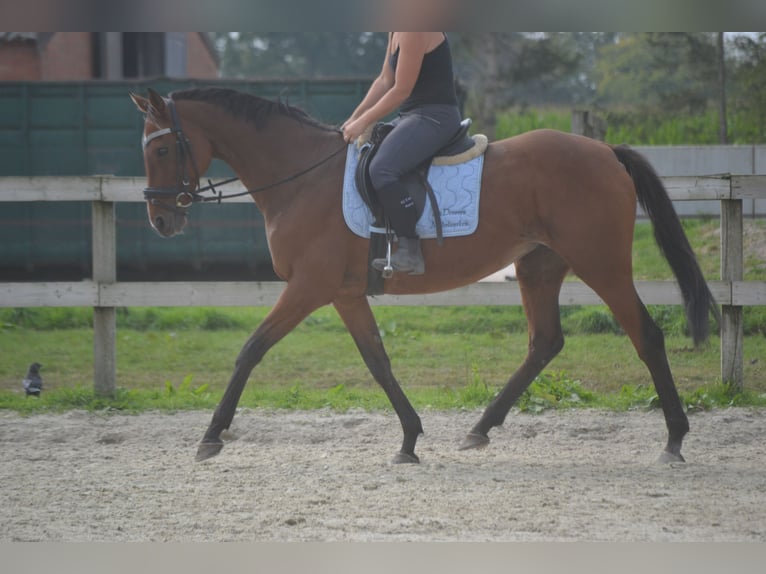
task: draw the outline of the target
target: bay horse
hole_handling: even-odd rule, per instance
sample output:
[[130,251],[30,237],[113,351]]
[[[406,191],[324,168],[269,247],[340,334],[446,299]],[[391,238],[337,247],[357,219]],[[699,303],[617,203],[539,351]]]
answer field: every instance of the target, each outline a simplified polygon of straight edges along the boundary
[[[673,270],[683,296],[690,332],[696,344],[709,335],[709,312],[721,317],[663,184],[645,158],[626,146],[612,146],[584,137],[551,130],[538,130],[491,143],[485,154],[478,229],[470,236],[446,239],[442,247],[433,240],[422,241],[426,274],[415,276],[397,273],[385,282],[385,294],[424,294],[466,286],[514,262],[529,331],[527,356],[461,443],[461,450],[488,446],[490,430],[504,421],[512,405],[547,364],[560,352],[564,344],[558,299],[563,280],[570,271],[591,287],[607,304],[649,370],[663,409],[669,439],[659,459],[664,462],[684,461],[680,448],[689,424],[673,380],[664,345],[664,337],[637,294],[632,277],[632,243],[638,201],[653,223],[656,241]],[[148,184],[145,192],[150,223],[159,234],[167,238],[183,231],[189,207],[201,198],[200,178],[215,157],[227,163],[241,180],[262,213],[274,270],[287,284],[278,301],[241,349],[227,387],[198,448],[197,461],[216,456],[222,449],[221,433],[230,426],[247,379],[268,350],[315,310],[331,303],[343,320],[372,376],[387,394],[403,428],[403,443],[393,462],[418,463],[414,445],[423,431],[421,420],[395,378],[365,292],[367,285],[368,241],[351,233],[342,216],[341,197],[346,147],[339,129],[323,124],[294,107],[230,89],[192,88],[162,96],[150,88],[147,96],[129,95],[144,116],[143,154]]]

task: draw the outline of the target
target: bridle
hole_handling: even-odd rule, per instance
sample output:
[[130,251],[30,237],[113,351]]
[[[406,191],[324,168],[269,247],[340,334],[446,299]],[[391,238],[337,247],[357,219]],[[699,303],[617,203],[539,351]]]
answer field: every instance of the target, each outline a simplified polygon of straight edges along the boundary
[[[192,153],[190,140],[185,136],[181,128],[174,100],[166,100],[166,104],[169,111],[172,125],[168,128],[164,128],[153,132],[142,138],[142,149],[145,150],[148,144],[154,139],[171,134],[175,134],[176,140],[176,187],[147,187],[143,190],[144,198],[153,206],[185,215],[187,210],[193,203],[214,202],[220,203],[223,199],[233,198],[265,191],[295,180],[326,163],[347,148],[346,144],[318,162],[295,174],[279,181],[247,191],[225,195],[218,191],[216,187],[239,181],[238,176],[214,183],[208,178],[208,186],[200,187],[200,176]],[[190,179],[187,164],[191,165],[192,173],[197,184],[193,188]],[[175,200],[173,206],[158,200],[174,196]],[[211,190],[215,195],[207,197],[201,194]]]
[[[146,187],[143,192],[146,200],[151,204],[155,206],[181,213],[193,203],[197,201],[201,201],[199,185],[199,173],[192,153],[189,139],[183,134],[175,105],[172,100],[167,100],[166,104],[170,114],[172,126],[168,128],[160,129],[142,138],[142,148],[145,150],[149,143],[155,139],[170,134],[175,134],[176,140],[176,187]],[[189,162],[192,168],[194,177],[197,182],[196,186],[192,187],[189,176],[188,167]],[[175,196],[175,201],[173,206],[157,200],[159,199]]]

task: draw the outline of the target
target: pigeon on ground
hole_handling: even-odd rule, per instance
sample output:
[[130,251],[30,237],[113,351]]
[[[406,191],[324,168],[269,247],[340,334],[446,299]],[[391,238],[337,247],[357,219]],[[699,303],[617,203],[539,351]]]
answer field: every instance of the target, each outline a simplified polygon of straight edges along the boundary
[[43,366],[36,362],[30,365],[26,375],[24,378],[22,383],[27,396],[31,395],[39,397],[43,386],[43,382],[39,372],[40,366]]

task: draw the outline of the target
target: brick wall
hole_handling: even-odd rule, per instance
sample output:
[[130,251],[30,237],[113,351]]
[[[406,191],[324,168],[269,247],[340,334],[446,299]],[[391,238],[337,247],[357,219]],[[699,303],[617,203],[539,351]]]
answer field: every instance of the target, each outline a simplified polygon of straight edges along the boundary
[[55,34],[45,46],[42,56],[42,80],[81,80],[93,78],[92,61],[92,41],[90,32],[60,32]]
[[[39,50],[36,42],[18,40],[0,43],[0,81],[33,81],[37,80],[72,81],[91,79],[93,75],[92,37],[90,32],[57,32]],[[212,79],[219,77],[217,63],[198,32],[189,32],[187,39],[187,76],[191,78]]]
[[187,74],[189,78],[208,79],[213,79],[219,77],[218,69],[215,61],[198,32],[189,32],[187,39]]
[[41,79],[41,72],[40,61],[37,49],[36,43],[31,41],[13,41],[0,44],[0,81],[35,81]]

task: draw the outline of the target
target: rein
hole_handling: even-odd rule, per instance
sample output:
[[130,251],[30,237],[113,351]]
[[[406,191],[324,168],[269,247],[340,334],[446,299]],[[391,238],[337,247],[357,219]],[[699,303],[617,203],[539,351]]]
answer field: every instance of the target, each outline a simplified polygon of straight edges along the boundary
[[[143,190],[145,199],[154,206],[183,214],[188,207],[195,203],[221,202],[223,200],[266,191],[294,181],[316,169],[328,162],[347,148],[345,144],[324,158],[303,170],[281,180],[249,190],[225,195],[215,188],[240,180],[237,176],[214,183],[209,178],[207,186],[199,187],[199,173],[191,151],[191,147],[189,139],[185,137],[181,128],[174,102],[168,99],[167,104],[170,111],[172,127],[156,131],[143,138],[142,143],[143,150],[153,139],[173,133],[176,137],[177,157],[177,175],[175,187],[148,187]],[[193,171],[198,183],[196,188],[191,189],[185,161],[187,154],[190,159]],[[173,206],[160,202],[158,198],[169,197],[175,196],[175,202]],[[207,198],[201,194],[211,190],[215,195]]]
[[328,162],[343,151],[347,149],[347,143],[326,157],[305,169],[281,180],[266,185],[242,192],[224,195],[216,190],[216,186],[224,185],[239,180],[238,176],[214,184],[208,179],[208,185],[195,191],[195,195],[207,191],[211,190],[219,195],[208,197],[201,197],[194,201],[205,202],[221,202],[221,200],[238,197],[250,194],[263,192],[280,186],[298,179]]

